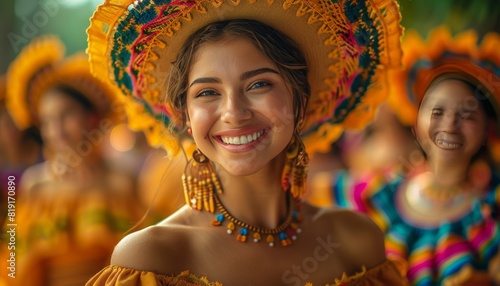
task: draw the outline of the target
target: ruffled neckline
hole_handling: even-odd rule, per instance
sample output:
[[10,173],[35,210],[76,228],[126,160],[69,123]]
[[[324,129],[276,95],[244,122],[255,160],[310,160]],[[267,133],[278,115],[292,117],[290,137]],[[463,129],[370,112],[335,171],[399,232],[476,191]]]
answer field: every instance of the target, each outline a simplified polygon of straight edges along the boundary
[[[109,265],[98,273],[86,284],[87,286],[96,285],[120,285],[125,282],[130,283],[126,285],[146,285],[150,286],[163,285],[208,286],[222,286],[223,284],[219,282],[210,281],[207,276],[198,275],[186,270],[176,275],[159,274],[148,271],[144,271],[113,265]],[[381,264],[368,270],[365,266],[357,273],[349,276],[345,273],[339,278],[335,278],[332,284],[327,284],[324,286],[359,285],[373,285],[376,281],[385,285],[404,285],[403,281],[395,265],[391,261],[387,260]],[[303,284],[306,286],[314,286],[310,282]]]

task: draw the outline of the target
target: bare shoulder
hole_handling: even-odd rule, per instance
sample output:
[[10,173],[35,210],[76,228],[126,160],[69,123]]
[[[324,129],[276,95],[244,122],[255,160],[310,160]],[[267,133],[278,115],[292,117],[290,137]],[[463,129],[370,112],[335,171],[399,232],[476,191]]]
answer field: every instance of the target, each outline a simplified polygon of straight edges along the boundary
[[340,244],[340,249],[346,261],[353,265],[353,267],[363,265],[369,268],[377,266],[384,262],[386,258],[385,254],[384,239],[384,235],[378,226],[365,214],[351,210],[327,208],[318,208],[315,212],[314,220],[322,220],[332,232],[336,239]]
[[130,234],[125,237],[116,245],[111,258],[111,264],[122,267],[143,271],[148,271],[157,273],[170,274],[179,272],[186,269],[177,269],[189,255],[190,242],[189,235],[190,227],[185,225],[174,222],[165,221],[156,225],[148,227]]
[[151,226],[128,235],[121,240],[116,246],[113,252],[111,260],[112,265],[144,271],[149,271],[157,273],[162,273],[168,267],[170,262],[175,260],[176,255],[175,240],[176,235],[171,234],[175,231],[175,227],[161,226]]

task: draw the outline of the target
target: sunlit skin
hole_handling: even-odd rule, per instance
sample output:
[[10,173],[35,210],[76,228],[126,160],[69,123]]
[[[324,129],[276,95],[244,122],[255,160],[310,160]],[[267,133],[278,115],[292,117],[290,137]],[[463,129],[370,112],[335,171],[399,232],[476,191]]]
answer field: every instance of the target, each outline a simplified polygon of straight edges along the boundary
[[[187,92],[188,120],[187,124],[192,128],[194,137],[200,150],[225,170],[234,175],[251,175],[258,171],[269,172],[264,167],[286,147],[290,140],[294,129],[292,96],[291,91],[273,63],[247,40],[243,39],[230,39],[219,42],[203,44],[195,55],[195,61],[190,71],[188,79],[189,87]],[[243,137],[253,137],[247,144],[229,142],[233,139],[237,141]]]
[[91,115],[79,102],[57,90],[52,90],[41,98],[38,111],[40,122],[40,131],[45,144],[54,152],[64,151],[67,147],[75,149],[78,143],[85,139],[83,133],[84,130],[89,130],[92,128],[90,120]]
[[416,137],[427,155],[430,169],[439,177],[443,177],[440,174],[457,178],[464,178],[472,158],[486,141],[487,127],[487,116],[470,88],[464,83],[455,79],[448,79],[439,83],[426,93],[419,110],[416,127]]
[[[281,188],[280,180],[284,161],[284,150],[290,141],[294,130],[292,94],[289,88],[273,63],[246,39],[233,39],[229,38],[215,43],[205,43],[198,50],[188,76],[187,105],[187,125],[191,127],[193,136],[199,149],[215,163],[226,194],[221,200],[232,207],[234,212],[241,212],[240,216],[251,221],[249,213],[254,211],[246,208],[250,204],[241,204],[255,199],[255,193],[262,192],[261,198],[267,198],[267,204],[260,204],[265,211],[260,212],[261,218],[253,223],[263,223],[270,228],[276,227],[286,211],[284,193]],[[252,136],[251,142],[244,144],[234,144],[243,137]],[[275,194],[270,193],[268,189],[275,189]],[[242,200],[242,193],[248,196]]]

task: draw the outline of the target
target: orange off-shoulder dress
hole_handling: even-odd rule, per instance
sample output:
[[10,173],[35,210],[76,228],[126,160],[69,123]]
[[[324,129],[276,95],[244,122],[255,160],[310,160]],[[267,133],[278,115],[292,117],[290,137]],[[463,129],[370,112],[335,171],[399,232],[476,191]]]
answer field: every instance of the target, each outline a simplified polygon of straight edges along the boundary
[[[95,275],[85,286],[111,286],[115,285],[126,286],[146,285],[151,286],[209,286],[222,286],[222,283],[209,281],[207,277],[195,275],[187,270],[177,275],[167,275],[110,265],[105,268]],[[357,285],[371,285],[375,286],[400,285],[407,285],[393,263],[389,261],[386,261],[379,266],[369,269],[364,268],[358,273],[351,276],[344,275],[339,278],[332,278],[332,282],[324,286]],[[314,286],[310,283],[306,283],[305,286]]]

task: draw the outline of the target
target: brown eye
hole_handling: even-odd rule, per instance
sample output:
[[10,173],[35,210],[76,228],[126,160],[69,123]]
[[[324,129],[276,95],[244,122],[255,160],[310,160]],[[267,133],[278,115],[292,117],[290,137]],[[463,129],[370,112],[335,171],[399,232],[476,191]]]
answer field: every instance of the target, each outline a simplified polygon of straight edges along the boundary
[[270,86],[271,84],[267,82],[263,81],[258,81],[254,83],[250,86],[249,90],[259,88]]
[[207,89],[208,90],[203,90],[196,95],[196,98],[200,97],[213,96],[217,95],[218,94],[217,92],[213,90]]

